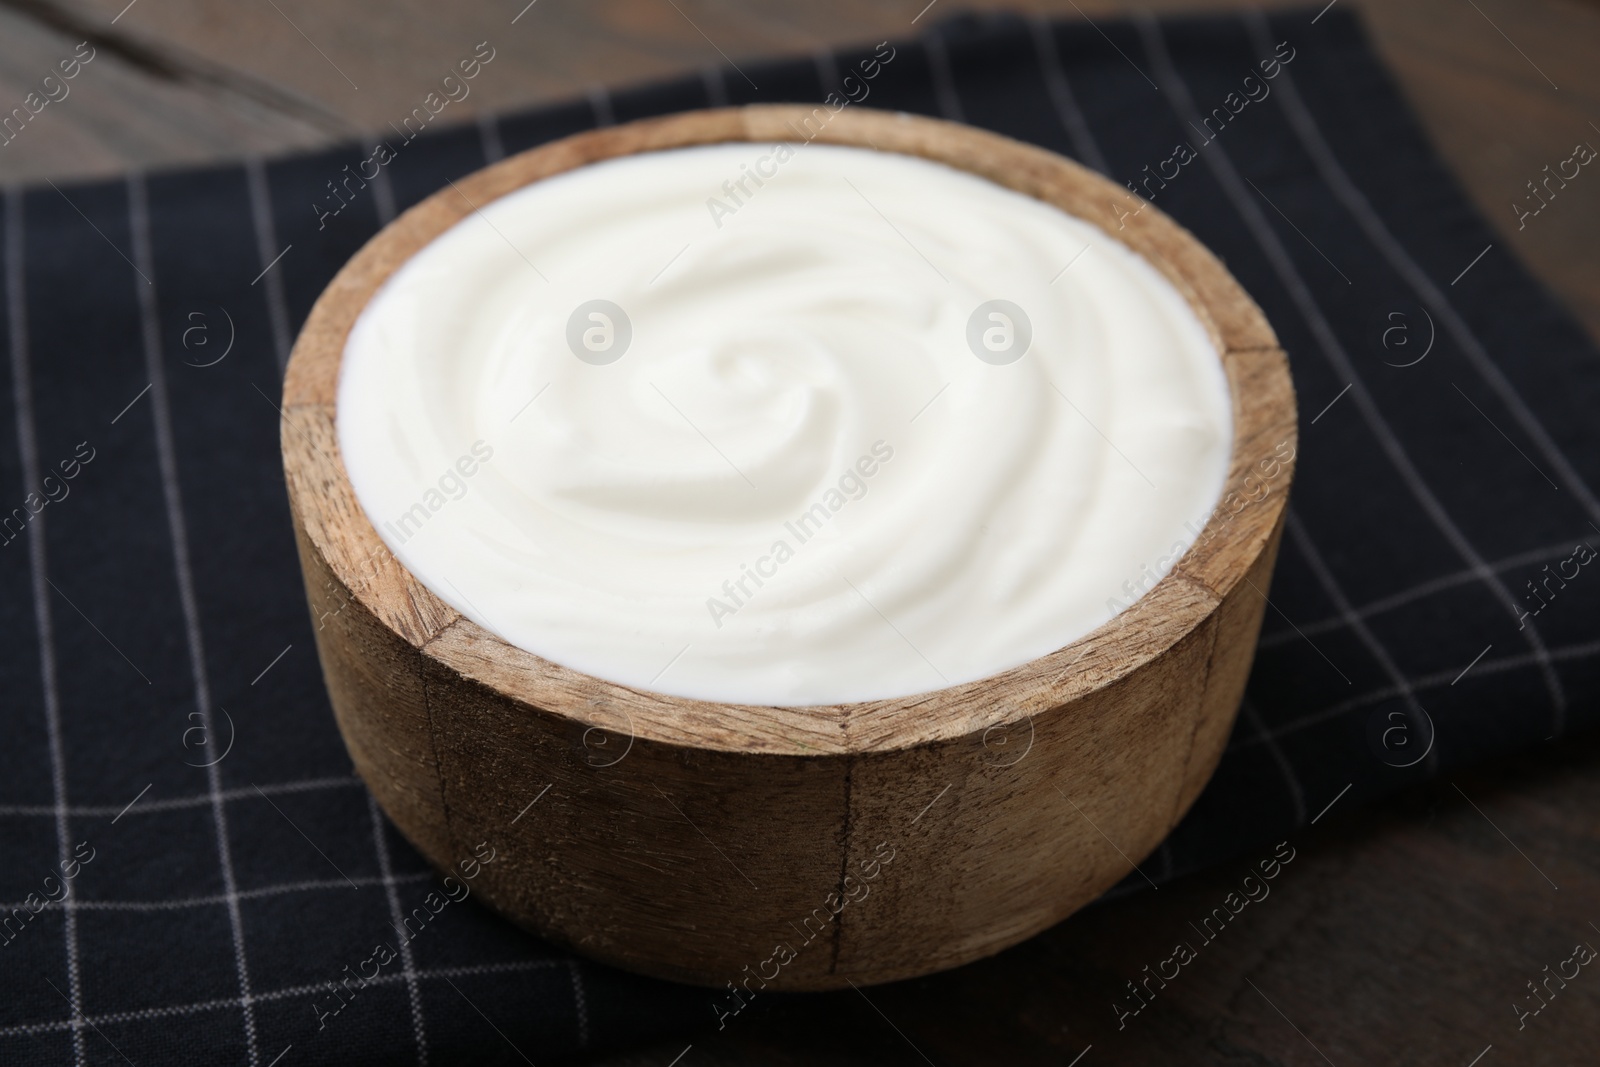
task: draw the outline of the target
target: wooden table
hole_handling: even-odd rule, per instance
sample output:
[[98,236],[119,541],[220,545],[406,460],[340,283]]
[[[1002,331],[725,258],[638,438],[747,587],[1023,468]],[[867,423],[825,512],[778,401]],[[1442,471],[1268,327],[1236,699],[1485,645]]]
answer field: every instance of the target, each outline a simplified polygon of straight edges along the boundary
[[[759,1002],[721,1032],[696,1038],[681,1067],[744,1064],[1255,1064],[1588,1064],[1600,1062],[1600,969],[1586,968],[1520,1031],[1512,1004],[1583,940],[1600,946],[1600,740],[1585,740],[1416,790],[1372,810],[1333,813],[1293,843],[1299,854],[1262,903],[1251,906],[1120,1031],[1112,1004],[1239,883],[1243,862],[1086,912],[997,958],[949,973],[873,990]],[[505,111],[576,94],[594,85],[638,82],[744,56],[807,52],[819,46],[908,35],[925,0],[817,0],[805,5],[777,0],[538,0],[354,3],[167,0],[0,0],[0,101],[18,100],[80,40],[93,42],[98,58],[65,99],[0,153],[0,182],[42,181],[307,148],[382,127],[469,45],[488,39],[498,51],[494,77],[480,79],[461,108]],[[1600,190],[1578,191],[1560,226],[1516,231],[1510,204],[1528,178],[1580,140],[1600,137],[1600,20],[1595,0],[1339,0],[1360,9],[1436,143],[1503,238],[1600,338]],[[1019,6],[1100,17],[1133,4],[1067,0]],[[610,1060],[611,1067],[665,1065],[684,1049],[682,1041]],[[1140,5],[1163,10],[1228,6],[1228,0],[1168,0]],[[958,7],[943,0],[930,19]]]

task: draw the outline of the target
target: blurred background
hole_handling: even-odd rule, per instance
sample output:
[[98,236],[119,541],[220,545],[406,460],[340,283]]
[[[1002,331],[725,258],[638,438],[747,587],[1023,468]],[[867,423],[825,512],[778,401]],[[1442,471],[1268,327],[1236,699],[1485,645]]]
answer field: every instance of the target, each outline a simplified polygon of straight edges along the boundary
[[[430,79],[456,61],[464,43],[489,40],[503,57],[453,112],[457,122],[483,111],[504,112],[581,95],[597,85],[615,86],[673,76],[733,59],[809,53],[821,47],[905,36],[962,10],[1034,10],[1058,17],[1107,17],[1139,8],[1160,13],[1260,6],[1217,0],[991,2],[906,0],[535,0],[477,0],[320,3],[309,0],[0,0],[0,100],[19,100],[70,46],[87,39],[98,51],[94,77],[73,84],[72,103],[28,131],[26,152],[0,150],[0,182],[38,182],[295,151],[368,134],[409,110]],[[1566,206],[1563,226],[1517,229],[1509,204],[1542,166],[1570,155],[1573,132],[1600,122],[1600,2],[1590,0],[1335,0],[1341,8],[1358,10],[1438,147],[1490,221],[1598,336],[1600,330],[1600,198]]]
[[[1085,989],[1114,987],[1130,961],[1160,958],[1149,932],[1203,911],[1237,882],[1231,866],[1088,911],[989,962],[881,990],[772,1001],[730,1033],[696,1039],[693,1063],[1079,1063],[1128,1063],[1333,1064],[1305,1034],[1332,1035],[1364,1063],[1470,1063],[1485,1018],[1510,1031],[1510,1003],[1539,972],[1524,944],[1558,910],[1600,923],[1600,743],[1585,740],[1419,788],[1374,808],[1332,815],[1299,839],[1296,876],[1277,885],[1280,902],[1179,988],[1133,1044],[1090,1051],[1066,1021],[1104,1008],[1077,1003]],[[410,107],[475,42],[492,42],[496,63],[449,115],[457,123],[749,58],[807,54],[826,46],[904,38],[960,11],[1004,6],[1066,18],[1109,18],[1136,6],[1102,0],[999,4],[916,0],[477,0],[320,3],[305,0],[0,0],[0,102],[9,109],[82,40],[96,49],[92,69],[21,141],[0,149],[0,184],[24,185],[290,153],[369,136]],[[1574,189],[1557,226],[1518,227],[1512,207],[1533,175],[1571,154],[1575,133],[1600,141],[1600,1],[1587,0],[1334,0],[1358,12],[1438,149],[1505,243],[1600,338],[1600,183]],[[1563,1020],[1501,1062],[1600,1063],[1600,975],[1587,974],[1564,993]],[[1560,891],[1553,895],[1507,851],[1507,839],[1552,860]],[[1224,0],[1149,0],[1137,6],[1160,13],[1244,7]],[[615,1065],[668,1064],[684,1045],[679,1041],[606,1061]],[[1269,987],[1295,990],[1272,1006],[1250,990],[1263,975],[1293,975]]]

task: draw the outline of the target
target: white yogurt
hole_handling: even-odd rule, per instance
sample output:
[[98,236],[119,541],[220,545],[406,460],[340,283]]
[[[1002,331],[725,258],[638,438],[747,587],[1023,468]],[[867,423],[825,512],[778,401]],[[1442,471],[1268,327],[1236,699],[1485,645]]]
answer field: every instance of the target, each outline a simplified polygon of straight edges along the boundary
[[1159,272],[1095,226],[969,174],[908,156],[839,147],[731,144],[620,158],[547,179],[484,206],[415,255],[376,295],[349,335],[339,387],[338,439],[358,500],[388,546],[425,585],[481,626],[546,659],[624,685],[708,700],[771,705],[824,704],[908,695],[989,676],[1059,648],[1102,624],[1172,565],[1218,502],[1232,438],[1228,386],[1215,349],[1192,310]]

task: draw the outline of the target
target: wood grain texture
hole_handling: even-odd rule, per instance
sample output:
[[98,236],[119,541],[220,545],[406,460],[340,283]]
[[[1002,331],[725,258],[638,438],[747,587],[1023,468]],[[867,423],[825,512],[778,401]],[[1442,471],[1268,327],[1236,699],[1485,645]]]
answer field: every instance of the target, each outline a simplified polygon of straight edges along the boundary
[[[1600,983],[1589,966],[1521,1029],[1513,1003],[1532,1004],[1526,984],[1571,955],[1580,940],[1600,949],[1600,849],[1600,740],[1591,738],[1443,782],[1417,787],[1374,810],[1334,812],[1289,844],[1296,852],[1259,903],[1249,904],[1212,943],[1204,945],[1191,927],[1236,890],[1260,856],[1251,856],[1129,899],[1095,906],[1003,954],[957,970],[880,988],[764,1000],[719,1031],[710,1018],[679,1067],[849,1067],[990,1067],[995,1064],[1066,1067],[1089,1048],[1076,1067],[1111,1064],[1133,1067],[1305,1067],[1437,1064],[1467,1066],[1572,1067],[1593,1063],[1600,1043]],[[1114,1005],[1183,938],[1198,945],[1199,956],[1120,1029]],[[603,1067],[667,1067],[690,1040],[686,1038],[603,1061]]]
[[[285,384],[283,453],[326,680],[355,763],[395,821],[442,870],[483,841],[505,856],[479,884],[485,900],[513,920],[608,963],[709,986],[742,980],[796,990],[879,983],[955,966],[993,953],[1054,924],[1116,883],[1182,816],[1217,763],[1249,670],[1292,474],[1296,411],[1285,359],[1261,313],[1209,252],[1154,208],[1121,225],[1109,181],[1053,154],[965,126],[856,108],[832,116],[815,139],[920,156],[970,171],[1094,221],[1173,279],[1217,344],[1233,395],[1234,444],[1223,502],[1173,569],[1129,609],[1072,645],[991,678],[901,699],[801,708],[714,704],[619,686],[520,651],[447,607],[391,559],[354,499],[334,435],[337,370],[349,329],[376,289],[427,242],[487,203],[529,183],[597,160],[687,144],[795,139],[812,108],[760,107],[684,114],[582,134],[499,163],[418,204],[360,250],[319,300],[295,349]],[[537,817],[519,817],[539,797]]]
[[[1136,9],[1169,12],[1288,5],[1296,0],[1018,0],[942,0],[913,24],[927,0],[742,0],[592,0],[583,4],[541,2],[523,12],[526,0],[461,0],[444,6],[419,0],[334,4],[303,0],[244,5],[207,0],[0,0],[0,92],[16,100],[76,42],[97,33],[101,54],[62,106],[51,106],[24,143],[0,152],[0,183],[113,174],[128,169],[235,159],[243,153],[272,155],[368,134],[407,113],[444,70],[482,40],[497,48],[497,59],[457,109],[459,120],[578,96],[597,86],[630,84],[757,56],[803,55],[827,46],[912,36],[932,21],[960,9],[1008,8],[1099,20]],[[1359,10],[1446,160],[1512,248],[1600,335],[1600,196],[1566,196],[1561,211],[1519,231],[1509,206],[1543,165],[1565,157],[1600,117],[1600,3],[1580,0],[1338,0]]]
[[[1555,944],[1600,894],[1600,745],[1588,743],[1459,780],[1482,811],[1541,861],[1563,857],[1554,895],[1449,785],[1426,788],[1343,821],[1338,808],[1301,841],[1302,871],[1277,890],[1294,915],[1230,931],[1231,946],[1170,996],[1129,1041],[1084,1029],[1091,1016],[1111,1019],[1104,1000],[1145,963],[1142,938],[1185,924],[1190,901],[1212,902],[1233,881],[1228,867],[1111,905],[1095,907],[986,963],[871,992],[873,1006],[852,991],[757,1003],[722,1033],[700,1033],[616,1060],[607,1067],[667,1067],[694,1041],[678,1067],[847,1064],[910,1065],[1012,1064],[1063,1067],[1096,1039],[1079,1067],[1213,1064],[1324,1065],[1324,1061],[1240,979],[1254,979],[1342,1067],[1348,1042],[1360,1042],[1360,1063],[1468,1063],[1492,1040],[1497,1048],[1479,1063],[1587,1064],[1600,1040],[1600,1001],[1582,989],[1510,1044],[1506,993],[1544,965],[1533,948]],[[706,38],[660,0],[543,1],[503,36],[521,3],[475,0],[439,5],[276,1],[302,27],[314,6],[353,29],[334,59],[358,77],[352,92],[287,23],[262,23],[228,0],[142,0],[113,25],[126,0],[62,1],[55,5],[131,42],[209,60],[229,72],[314,101],[336,124],[196,82],[182,67],[170,78],[104,52],[67,102],[0,159],[0,182],[65,180],[291,151],[373,124],[344,109],[359,101],[381,120],[412,106],[419,78],[482,28],[495,32],[511,76],[483,84],[466,106],[504,111],[721,62],[717,47],[737,60],[906,34],[951,6],[944,0],[913,28],[924,1],[674,0]],[[1600,4],[1593,0],[1474,0],[1515,42],[1515,48],[1463,0],[1339,0],[1360,11],[1436,146],[1509,247],[1600,335],[1600,195],[1565,197],[1560,226],[1518,230],[1505,205],[1576,130],[1600,118]],[[24,7],[0,1],[0,86],[17,97],[82,36],[41,21]],[[1009,6],[1099,20],[1135,6],[1131,0],[1054,0]],[[1140,0],[1139,8],[1223,10],[1253,0]],[[1531,56],[1561,87],[1552,91],[1516,50]],[[383,38],[355,32],[378,21]],[[461,1005],[465,1025],[485,1025]],[[1260,981],[1266,963],[1280,984]]]

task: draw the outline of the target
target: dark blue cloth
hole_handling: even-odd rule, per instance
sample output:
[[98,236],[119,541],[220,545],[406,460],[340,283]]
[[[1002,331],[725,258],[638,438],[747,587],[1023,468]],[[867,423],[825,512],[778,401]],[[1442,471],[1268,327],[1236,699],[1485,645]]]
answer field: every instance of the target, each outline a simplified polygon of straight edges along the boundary
[[[712,104],[820,99],[870,48],[722,71],[422,135],[324,228],[326,185],[370,153],[370,143],[272,162],[6,193],[2,220],[8,373],[0,375],[0,607],[5,738],[0,745],[0,1063],[349,1064],[550,1061],[712,1023],[709,995],[574,960],[466,902],[448,906],[354,999],[331,993],[435,886],[423,861],[383,820],[351,769],[326,702],[300,581],[279,463],[277,387],[293,334],[329,278],[387,217],[487,161],[596,124]],[[1249,697],[1216,779],[1145,870],[1159,881],[1284,837],[1336,802],[1349,808],[1426,777],[1592,727],[1600,681],[1600,579],[1587,565],[1600,538],[1600,376],[1589,339],[1498,242],[1433,153],[1353,18],[1337,10],[1215,19],[1036,24],[1012,16],[960,17],[899,46],[864,105],[954,117],[1062,152],[1140,188],[1218,253],[1266,311],[1290,355],[1302,411],[1298,482]],[[1560,226],[1558,198],[1526,224]]]

